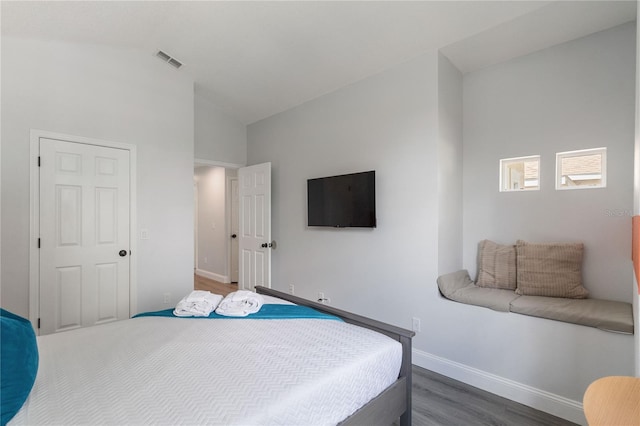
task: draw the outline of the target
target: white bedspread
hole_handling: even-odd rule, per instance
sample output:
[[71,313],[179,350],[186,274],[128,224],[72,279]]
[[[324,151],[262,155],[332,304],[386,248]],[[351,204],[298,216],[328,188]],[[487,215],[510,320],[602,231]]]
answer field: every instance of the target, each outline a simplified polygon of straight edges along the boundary
[[401,365],[401,345],[386,336],[338,321],[310,319],[282,320],[210,319],[185,319],[154,317],[143,317],[38,338],[40,365],[36,382],[28,400],[10,424],[138,424],[297,425],[328,425],[337,423],[350,415],[396,380]]

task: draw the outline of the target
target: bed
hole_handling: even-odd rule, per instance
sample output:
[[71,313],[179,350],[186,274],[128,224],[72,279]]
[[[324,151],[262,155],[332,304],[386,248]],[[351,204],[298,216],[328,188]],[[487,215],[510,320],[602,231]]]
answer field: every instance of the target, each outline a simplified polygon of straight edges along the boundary
[[206,424],[241,425],[275,424],[290,425],[389,425],[399,418],[401,425],[411,425],[411,344],[412,332],[267,288],[255,287],[265,297],[267,304],[289,303],[311,307],[335,318],[259,319],[183,319],[149,316],[51,335],[38,337],[39,363],[37,377],[26,401],[9,424]]

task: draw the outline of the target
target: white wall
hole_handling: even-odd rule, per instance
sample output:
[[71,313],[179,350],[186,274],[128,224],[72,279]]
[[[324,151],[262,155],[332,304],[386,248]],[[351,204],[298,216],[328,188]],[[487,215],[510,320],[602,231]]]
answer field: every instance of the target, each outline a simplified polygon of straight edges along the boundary
[[137,265],[138,311],[163,309],[163,293],[172,293],[171,305],[192,288],[193,247],[193,84],[192,80],[158,60],[151,53],[96,45],[88,45],[2,37],[2,289],[2,307],[24,316],[28,316],[29,225],[29,130],[36,129],[126,143],[137,146],[137,227],[149,229],[150,240],[138,240]]
[[[194,174],[199,182],[199,221],[197,242],[198,246],[196,274],[222,282],[230,282],[229,259],[230,254],[229,225],[226,220],[229,209],[225,196],[227,192],[226,185],[227,177],[236,175],[235,167],[245,165],[247,160],[247,130],[245,125],[227,114],[208,99],[198,94],[196,89],[194,107],[195,159],[199,166],[203,164],[211,164],[227,167],[198,168]],[[216,226],[212,228],[214,221]]]
[[[585,242],[584,283],[594,297],[631,302],[629,255],[630,239],[629,226],[633,197],[633,129],[635,53],[635,24],[631,23],[551,48],[467,75],[464,82],[464,266],[475,275],[478,240],[486,238],[505,243],[513,243],[519,238],[531,241],[581,241]],[[509,345],[508,360],[482,369],[578,401],[590,382],[605,375],[624,375],[633,372],[633,338],[553,322],[512,315],[507,326],[498,313],[480,322],[476,321],[490,336],[483,336],[483,344],[492,347]],[[563,191],[554,190],[555,152],[600,147],[608,147],[607,189]],[[533,154],[541,154],[541,191],[526,193],[498,193],[499,159]],[[526,322],[525,333],[505,338],[490,331],[505,327],[515,334],[517,322]],[[480,365],[479,360],[491,354],[483,349],[470,360],[456,353],[451,355],[462,362]],[[618,211],[621,215],[609,215],[606,211]],[[558,333],[551,341],[551,333]]]
[[195,145],[194,150],[196,159],[206,160],[224,163],[245,165],[247,157],[247,145],[246,126],[228,115],[213,103],[204,97],[196,93],[195,98],[195,118],[194,123]]
[[[500,217],[508,233],[491,220],[496,210],[498,160],[501,156],[520,155],[520,147],[537,147],[546,159],[558,145],[566,149],[578,148],[593,135],[602,137],[610,148],[609,164],[619,165],[609,176],[610,189],[602,191],[606,208],[631,209],[633,106],[633,26],[628,26],[523,58],[464,77],[464,113],[464,154],[459,153],[460,76],[453,66],[434,52],[277,115],[248,126],[248,163],[273,162],[273,237],[279,244],[273,255],[272,287],[286,292],[292,283],[297,294],[314,300],[322,290],[335,306],[411,329],[411,317],[420,317],[422,330],[414,339],[414,363],[578,422],[584,421],[580,403],[584,391],[592,379],[611,374],[629,374],[633,367],[633,337],[548,320],[498,312],[444,300],[436,289],[437,270],[453,268],[463,258],[466,266],[473,270],[477,242],[482,238],[547,240],[583,237],[581,221],[594,220],[609,232],[602,243],[613,266],[626,265],[626,272],[611,271],[622,283],[607,282],[612,298],[629,300],[628,231],[622,219],[582,214],[583,202],[579,202],[589,191],[565,193],[573,202],[553,211],[562,216],[565,208],[576,208],[580,223],[551,233],[536,225],[536,217],[546,211],[526,203],[529,212],[523,212],[519,202],[512,205],[526,222]],[[306,228],[306,179],[369,169],[377,170],[378,228],[371,230]],[[456,258],[455,245],[443,235],[456,239],[456,187],[464,196],[464,250]],[[536,82],[548,82],[563,102],[551,102]],[[449,182],[444,180],[455,166],[464,165],[464,188],[453,176]],[[533,195],[549,209],[549,204],[540,197],[554,193],[543,180],[545,190]],[[606,114],[608,126],[593,124],[591,115]],[[523,105],[515,102],[520,94],[539,97]],[[572,78],[559,88],[555,79],[565,77],[569,66]],[[561,130],[563,146],[557,144],[552,130]],[[569,127],[576,120],[585,126],[578,132]],[[491,128],[497,128],[498,137],[485,136]],[[521,75],[534,79],[529,84],[520,83]],[[454,200],[444,197],[445,183]],[[451,207],[453,217],[445,217]]]
[[[630,23],[609,30],[551,48],[467,75],[464,80],[464,264],[474,276],[476,267],[477,242],[485,238],[504,243],[514,243],[518,238],[535,242],[564,241],[582,241],[585,245],[583,280],[592,297],[631,302],[629,257],[630,237],[629,226],[633,200],[633,164],[635,69],[635,23]],[[555,191],[555,152],[607,146],[607,188],[566,191]],[[502,193],[498,191],[499,159],[541,154],[540,191]]]
[[[272,252],[272,287],[286,291],[292,283],[298,296],[316,299],[318,291],[323,291],[333,305],[409,328],[412,316],[421,316],[424,331],[430,328],[431,317],[424,301],[433,293],[438,264],[438,219],[437,164],[438,159],[437,82],[437,54],[432,53],[290,110],[248,126],[248,163],[253,164],[268,161],[272,162],[272,235],[279,247]],[[374,229],[340,229],[307,227],[306,179],[367,170],[376,170],[376,193],[378,227]],[[417,346],[428,347],[426,333],[416,338]]]
[[[634,199],[633,210],[635,215],[640,215],[640,32],[636,29],[636,109],[635,146]],[[639,278],[634,275],[633,284],[633,298],[634,314],[635,330],[640,330],[640,287],[638,283]],[[640,332],[635,332],[635,375],[640,377]],[[637,19],[635,23],[640,22],[640,7],[637,7]],[[640,1],[638,1],[638,6],[640,6]]]
[[438,271],[439,275],[457,271],[462,268],[462,204],[463,184],[462,180],[463,120],[463,91],[463,78],[461,72],[443,55],[439,53],[438,68],[438,82],[439,134],[438,157],[438,207],[439,211],[438,230]]
[[196,273],[203,276],[223,282],[228,281],[228,260],[227,253],[228,233],[226,227],[226,178],[225,167],[200,167],[195,170],[198,189],[198,261]]

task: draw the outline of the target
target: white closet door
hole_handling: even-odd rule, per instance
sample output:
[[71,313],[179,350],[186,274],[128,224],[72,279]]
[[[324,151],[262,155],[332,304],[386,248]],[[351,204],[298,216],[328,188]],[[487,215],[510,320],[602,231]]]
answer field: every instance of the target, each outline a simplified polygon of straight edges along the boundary
[[130,154],[127,150],[41,138],[40,149],[40,334],[47,334],[129,318],[130,223]]

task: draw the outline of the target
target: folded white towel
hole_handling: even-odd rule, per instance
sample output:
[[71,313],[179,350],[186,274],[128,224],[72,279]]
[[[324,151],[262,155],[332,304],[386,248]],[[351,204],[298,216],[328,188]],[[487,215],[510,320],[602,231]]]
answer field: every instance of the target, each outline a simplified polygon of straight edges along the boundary
[[[212,293],[208,291],[200,290],[196,290],[194,291],[193,291],[188,295],[184,298],[187,302],[201,302],[209,300],[211,300]],[[219,295],[214,295],[217,296]]]
[[251,291],[243,290],[238,290],[238,291],[228,294],[220,303],[215,312],[220,315],[238,317],[243,317],[259,311],[265,301],[262,296]]
[[221,295],[213,294],[207,291],[200,291],[194,291],[180,300],[173,311],[174,315],[181,317],[202,316],[209,316],[210,313],[215,310],[223,298]]

